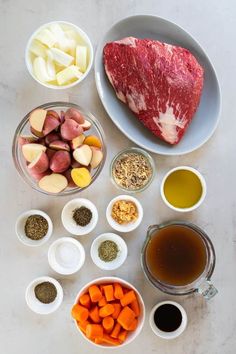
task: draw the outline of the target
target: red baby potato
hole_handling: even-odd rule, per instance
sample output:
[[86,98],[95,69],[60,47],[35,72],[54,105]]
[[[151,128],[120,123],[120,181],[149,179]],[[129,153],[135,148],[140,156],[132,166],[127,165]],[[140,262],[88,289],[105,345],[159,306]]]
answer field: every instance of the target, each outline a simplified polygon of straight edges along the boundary
[[47,148],[46,153],[49,159],[49,161],[50,161],[52,157],[53,157],[56,152],[57,151],[49,148]]
[[47,112],[47,116],[50,115],[54,116],[56,119],[60,121],[60,117],[58,113],[54,110],[48,110]]
[[59,134],[55,132],[53,132],[49,133],[45,138],[45,141],[46,145],[50,145],[53,141],[60,140],[60,138]]
[[34,177],[35,181],[39,181],[44,177],[51,174],[51,172],[52,171],[48,170],[42,173],[37,172],[31,169],[31,171],[29,168],[29,172],[33,179]]
[[85,136],[86,135],[82,134],[78,136],[73,139],[70,144],[72,149],[74,150],[83,144],[84,139],[85,141]]
[[71,119],[66,119],[64,123],[61,126],[61,131],[60,129],[61,135],[61,137],[65,140],[72,140],[83,133],[83,129],[82,128],[75,120]]
[[68,183],[66,178],[64,175],[57,173],[52,173],[49,175],[47,175],[40,179],[38,184],[41,189],[47,192],[52,193],[59,193],[65,189],[68,185]]
[[91,148],[87,145],[82,145],[75,150],[74,149],[73,155],[74,159],[78,162],[84,166],[88,166],[90,164],[92,157],[92,152]]
[[60,120],[62,124],[65,120],[65,113],[66,112],[62,111],[60,113]]
[[85,120],[84,123],[80,124],[84,131],[86,131],[90,129],[92,125],[89,121]]
[[28,165],[28,169],[36,173],[42,173],[48,170],[49,164],[49,159],[47,155],[44,151],[41,151],[37,157]]
[[67,110],[65,114],[65,120],[69,119],[73,119],[75,121],[80,124],[83,124],[85,120],[83,115],[76,109],[75,108],[71,108]]
[[33,136],[19,136],[18,141],[19,145],[22,146],[26,144],[32,143],[36,143],[38,142],[38,138],[37,138]]
[[32,162],[43,150],[44,152],[46,151],[46,147],[40,144],[36,143],[30,143],[28,144],[24,144],[22,147],[22,152],[24,157],[27,162]]
[[92,151],[92,158],[90,163],[91,167],[95,169],[95,168],[99,167],[98,166],[101,162],[103,158],[103,154],[101,150],[98,148],[92,146],[90,147]]
[[50,168],[53,172],[57,173],[61,173],[67,170],[70,166],[71,162],[71,158],[69,152],[65,151],[57,151],[52,157],[50,161]]
[[37,109],[30,113],[29,120],[30,125],[32,133],[38,137],[42,137],[44,136],[43,131],[44,126],[47,114],[47,111],[43,109]]
[[70,151],[70,147],[69,146],[66,142],[60,140],[56,140],[54,141],[51,143],[50,143],[49,147],[52,149],[57,150]]
[[56,116],[51,115],[47,115],[44,123],[43,134],[43,136],[47,135],[57,128],[58,128],[60,124],[60,120],[56,118],[54,117]]
[[74,168],[78,168],[84,166],[82,165],[78,162],[72,157],[71,162],[71,167]]

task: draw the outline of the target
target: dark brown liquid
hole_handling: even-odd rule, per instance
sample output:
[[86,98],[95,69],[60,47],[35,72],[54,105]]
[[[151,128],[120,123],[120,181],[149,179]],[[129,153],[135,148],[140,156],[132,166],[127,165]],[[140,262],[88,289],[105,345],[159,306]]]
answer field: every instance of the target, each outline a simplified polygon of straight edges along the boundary
[[171,304],[164,304],[157,308],[157,309],[154,314],[154,321],[157,327],[161,330],[167,332],[172,332],[179,328],[182,322],[182,315],[180,310],[175,306]]
[[164,283],[177,286],[183,286],[191,283],[199,277],[203,272],[205,268],[207,260],[206,248],[204,242],[198,233],[187,226],[179,225],[171,225],[156,231],[149,242],[146,249],[146,263],[149,271],[154,278]]

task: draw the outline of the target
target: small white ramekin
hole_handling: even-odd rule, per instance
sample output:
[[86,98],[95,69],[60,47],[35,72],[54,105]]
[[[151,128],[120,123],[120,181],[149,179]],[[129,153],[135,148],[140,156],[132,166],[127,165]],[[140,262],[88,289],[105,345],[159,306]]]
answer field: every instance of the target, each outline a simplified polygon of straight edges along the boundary
[[[85,252],[84,248],[80,242],[76,240],[71,237],[62,237],[53,242],[50,246],[48,252],[48,260],[49,264],[53,270],[60,274],[65,275],[70,275],[75,273],[80,270],[83,265],[85,261]],[[79,259],[77,263],[71,266],[66,266],[62,264],[58,261],[57,254],[57,248],[63,244],[70,244],[75,245],[78,256]]]
[[[64,207],[62,211],[61,217],[63,225],[67,231],[74,235],[80,236],[83,235],[90,233],[95,227],[98,221],[98,212],[96,207],[90,200],[83,198],[75,198],[68,202]],[[85,226],[81,226],[77,225],[73,219],[73,210],[80,207],[84,206],[91,210],[92,214],[92,218],[89,224]]]
[[[207,190],[206,182],[205,179],[201,173],[197,170],[191,167],[187,166],[179,166],[175,168],[174,168],[167,172],[165,176],[163,177],[160,188],[160,192],[162,199],[167,206],[173,210],[180,212],[190,212],[198,208],[203,202],[206,196]],[[169,175],[178,170],[185,170],[190,171],[196,175],[199,179],[201,183],[202,187],[202,193],[201,197],[197,203],[191,207],[187,208],[179,208],[172,205],[167,199],[164,192],[164,186],[167,179]]]
[[[26,290],[25,295],[26,302],[29,308],[34,312],[41,315],[46,315],[52,313],[58,309],[62,302],[63,298],[63,290],[59,282],[53,278],[47,276],[43,276],[33,280],[28,286]],[[55,285],[57,291],[57,295],[55,299],[52,303],[46,304],[42,303],[36,298],[34,290],[37,285],[44,282],[49,282]]]
[[[136,229],[140,224],[143,218],[143,209],[141,204],[138,200],[138,199],[132,196],[126,195],[119,195],[111,200],[107,207],[106,212],[106,217],[108,222],[111,227],[117,231],[122,232],[130,232]],[[138,213],[138,217],[137,220],[126,224],[120,224],[113,219],[111,215],[112,209],[113,204],[119,200],[124,200],[133,202],[136,205]]]
[[[149,317],[149,323],[153,332],[159,337],[160,337],[164,339],[174,339],[181,335],[184,331],[186,329],[187,323],[187,315],[185,310],[179,303],[172,301],[163,301],[154,306],[151,311]],[[165,332],[159,329],[156,325],[154,321],[154,317],[155,311],[161,306],[166,304],[168,304],[176,306],[180,311],[182,316],[182,321],[179,327],[175,331],[169,332]]]
[[[53,226],[51,218],[44,212],[40,210],[33,209],[27,211],[23,213],[17,218],[15,226],[15,231],[17,235],[19,240],[25,245],[34,247],[36,246],[40,246],[48,241],[52,234],[53,230]],[[48,224],[48,231],[47,233],[42,239],[38,240],[33,240],[27,237],[25,233],[25,225],[27,218],[32,215],[39,215],[43,217],[47,220]]]
[[[93,242],[91,246],[90,253],[91,257],[93,261],[100,269],[107,270],[113,270],[119,268],[125,261],[127,257],[128,253],[127,245],[126,244],[124,240],[119,236],[113,233],[105,233],[100,235],[93,241]],[[117,256],[113,261],[107,262],[103,261],[99,256],[98,251],[100,244],[107,240],[114,241],[117,245],[119,250]]]
[[[43,86],[49,88],[57,90],[60,90],[70,88],[80,83],[86,78],[89,73],[91,69],[93,64],[94,54],[93,47],[90,39],[88,36],[82,29],[75,25],[69,22],[65,21],[52,21],[41,26],[35,31],[33,33],[30,37],[27,43],[25,53],[25,61],[28,72],[29,72],[33,79]],[[65,25],[72,28],[73,29],[75,29],[85,42],[87,44],[89,52],[89,63],[86,71],[80,79],[71,83],[67,85],[58,86],[49,84],[50,83],[44,83],[38,80],[35,76],[32,69],[32,64],[30,58],[30,53],[29,49],[31,45],[32,42],[36,36],[41,30],[46,28],[50,25],[55,23]]]

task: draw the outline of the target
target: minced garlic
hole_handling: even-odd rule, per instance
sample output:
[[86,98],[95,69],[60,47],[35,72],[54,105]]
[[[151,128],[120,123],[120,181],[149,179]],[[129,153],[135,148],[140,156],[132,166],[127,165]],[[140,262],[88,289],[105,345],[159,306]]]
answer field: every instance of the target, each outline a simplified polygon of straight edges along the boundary
[[112,209],[111,215],[114,220],[118,223],[121,224],[126,224],[135,221],[138,217],[138,211],[136,206],[135,203],[132,202],[127,200],[118,200],[113,204]]

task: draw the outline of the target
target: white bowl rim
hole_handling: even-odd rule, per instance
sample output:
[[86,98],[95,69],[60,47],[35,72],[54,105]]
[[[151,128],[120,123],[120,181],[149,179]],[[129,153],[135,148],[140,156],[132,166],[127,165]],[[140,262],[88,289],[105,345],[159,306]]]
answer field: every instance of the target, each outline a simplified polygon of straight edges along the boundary
[[[136,229],[140,224],[143,218],[143,208],[141,204],[138,199],[133,196],[123,194],[115,197],[110,201],[107,207],[106,212],[106,217],[109,224],[112,228],[119,232],[130,232]],[[122,225],[119,224],[111,217],[110,212],[112,205],[118,200],[125,200],[133,202],[137,207],[138,211],[138,216],[137,221]]]
[[[25,299],[28,306],[30,310],[38,314],[43,315],[47,315],[52,313],[56,311],[60,306],[62,302],[63,298],[63,290],[61,284],[55,279],[51,277],[47,276],[40,276],[31,281],[27,287],[25,293]],[[57,305],[55,305],[53,309],[47,312],[43,312],[38,311],[32,307],[30,306],[29,299],[29,292],[30,290],[33,286],[42,282],[46,282],[46,281],[50,282],[54,284],[57,290],[57,292],[58,300]],[[49,304],[42,304],[42,306],[45,305],[51,305]]]
[[[71,237],[66,236],[68,237],[63,237],[59,238],[53,242],[50,246],[48,250],[48,262],[50,266],[53,270],[59,274],[64,275],[69,275],[73,274],[77,272],[81,269],[84,264],[85,260],[85,250],[82,244],[77,240]],[[53,252],[55,255],[55,248],[58,244],[62,244],[63,243],[71,243],[76,246],[80,254],[80,260],[76,268],[72,269],[74,270],[69,272],[66,269],[61,266],[60,267],[61,271],[60,272],[56,265],[55,267],[56,261],[54,264],[52,259],[53,255]],[[65,270],[66,271],[62,271],[64,268]]]
[[[47,88],[58,90],[66,89],[71,88],[80,83],[85,79],[91,70],[93,64],[94,58],[94,52],[91,40],[90,39],[86,32],[76,25],[70,22],[61,20],[55,20],[47,23],[43,24],[36,29],[31,35],[26,45],[25,54],[25,63],[28,71],[32,78],[37,82],[43,86]],[[63,24],[70,26],[74,28],[81,34],[89,48],[90,54],[90,59],[89,64],[86,71],[81,78],[68,85],[64,85],[60,86],[52,85],[39,81],[33,74],[31,70],[28,58],[29,49],[32,42],[37,33],[44,28],[45,28],[54,23]]]
[[[188,322],[187,318],[187,314],[183,306],[178,303],[174,301],[171,301],[167,300],[158,303],[152,308],[149,316],[149,323],[151,328],[155,335],[156,335],[164,339],[168,339],[168,340],[177,338],[179,336],[184,332],[187,326],[187,322]],[[170,304],[175,306],[180,310],[182,317],[182,321],[180,325],[175,331],[171,332],[165,332],[161,330],[155,325],[154,320],[154,314],[156,310],[156,309],[165,304]]]
[[84,285],[78,293],[75,300],[74,305],[78,303],[79,299],[80,296],[87,290],[90,285],[105,282],[119,282],[132,289],[137,293],[140,306],[142,309],[142,318],[137,329],[135,330],[134,334],[135,334],[133,338],[129,341],[127,340],[123,343],[116,347],[112,346],[106,346],[101,344],[97,344],[89,340],[82,332],[79,328],[75,319],[74,322],[78,331],[84,339],[85,339],[91,344],[99,348],[110,349],[114,349],[123,347],[127,345],[133,341],[140,333],[142,330],[145,320],[145,305],[142,297],[140,293],[135,286],[134,286],[129,282],[119,277],[113,276],[106,276],[104,277],[100,277],[93,280]]
[[[20,214],[17,219],[15,225],[15,231],[18,238],[20,242],[27,246],[32,247],[37,247],[42,245],[46,243],[50,238],[53,232],[53,224],[51,219],[48,214],[41,210],[37,209],[30,209]],[[40,215],[46,219],[48,223],[48,231],[47,233],[42,239],[38,240],[32,240],[25,235],[21,234],[19,231],[19,226],[22,221],[23,223],[23,219],[32,215]]]
[[[64,206],[61,213],[61,217],[62,223],[65,229],[73,235],[77,236],[81,236],[89,234],[96,227],[98,220],[98,212],[97,208],[94,203],[90,200],[86,198],[74,198],[67,202]],[[80,226],[75,226],[76,229],[77,227],[78,233],[72,232],[72,228],[69,227],[67,222],[65,222],[65,216],[66,210],[74,203],[83,204],[91,210],[93,214],[92,219],[89,224],[84,227]]]
[[[121,266],[122,266],[126,259],[128,254],[128,248],[126,243],[122,237],[114,233],[109,232],[107,233],[103,233],[97,236],[93,241],[91,245],[90,252],[90,253],[92,260],[96,266],[103,270],[108,270],[108,271],[117,269]],[[101,260],[100,260],[99,256],[94,256],[97,254],[99,242],[103,238],[114,241],[115,242],[120,244],[121,248],[120,252],[122,256],[120,256],[120,261],[115,259],[113,261],[109,262],[105,262]]]
[[[203,202],[206,196],[207,191],[207,187],[205,179],[201,173],[196,169],[192,167],[183,165],[184,166],[179,166],[172,169],[167,172],[163,178],[161,184],[160,188],[160,192],[162,199],[167,206],[173,210],[176,211],[184,213],[185,212],[190,212],[198,208]],[[164,187],[166,180],[170,174],[171,175],[174,172],[179,170],[185,170],[190,171],[196,175],[200,181],[200,182],[202,186],[202,194],[198,202],[191,207],[187,208],[181,208],[175,207],[171,204],[170,204],[165,195],[164,191]]]

